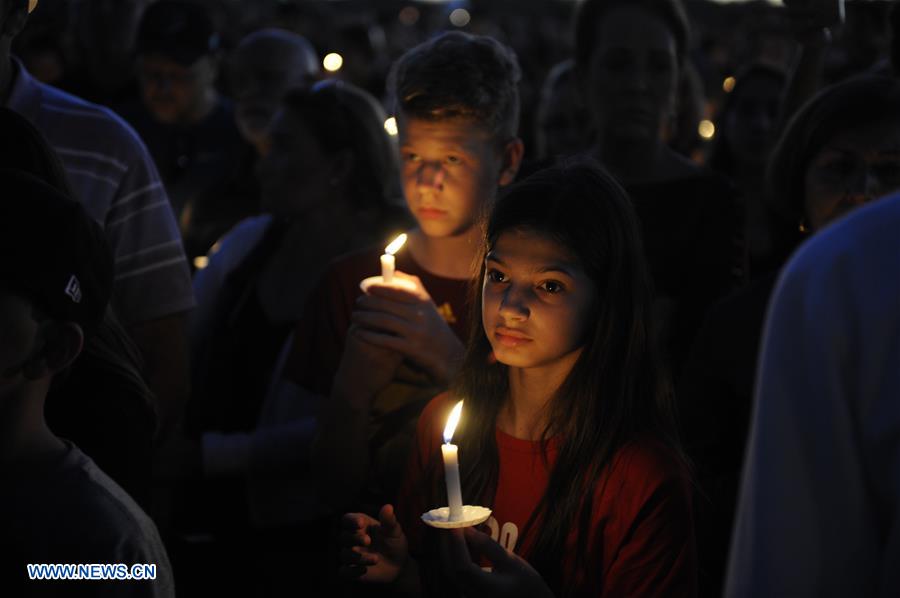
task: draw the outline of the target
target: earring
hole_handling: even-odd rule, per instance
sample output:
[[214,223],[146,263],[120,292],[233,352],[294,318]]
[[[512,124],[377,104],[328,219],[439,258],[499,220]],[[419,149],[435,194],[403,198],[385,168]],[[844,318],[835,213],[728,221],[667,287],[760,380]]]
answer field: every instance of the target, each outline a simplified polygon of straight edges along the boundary
[[809,230],[807,225],[804,220],[800,220],[798,227],[799,232],[804,234],[808,232]]

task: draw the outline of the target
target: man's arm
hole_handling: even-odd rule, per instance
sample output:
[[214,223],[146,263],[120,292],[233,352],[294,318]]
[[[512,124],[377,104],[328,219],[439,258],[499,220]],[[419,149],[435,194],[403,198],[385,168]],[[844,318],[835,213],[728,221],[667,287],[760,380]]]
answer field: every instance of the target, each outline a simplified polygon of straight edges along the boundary
[[143,355],[145,363],[145,377],[148,385],[157,397],[158,423],[157,437],[161,442],[169,438],[180,422],[190,391],[189,362],[186,314],[181,313],[133,325],[129,328],[131,335]]
[[145,359],[145,378],[157,398],[159,415],[158,441],[163,442],[168,439],[181,416],[189,393],[189,358],[186,313],[195,306],[190,274],[177,224],[165,190],[147,150],[135,132],[125,122],[119,121],[120,144],[127,159],[127,168],[121,178],[105,218],[105,229],[115,255],[116,269],[113,304]]

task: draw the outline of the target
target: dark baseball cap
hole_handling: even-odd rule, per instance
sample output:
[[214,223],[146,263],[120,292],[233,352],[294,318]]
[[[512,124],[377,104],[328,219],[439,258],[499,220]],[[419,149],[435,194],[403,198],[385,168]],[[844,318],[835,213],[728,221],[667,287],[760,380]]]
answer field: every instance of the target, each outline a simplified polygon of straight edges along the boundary
[[21,295],[54,320],[75,322],[81,326],[87,336],[93,333],[102,321],[112,293],[113,277],[113,260],[111,251],[101,227],[89,217],[81,205],[32,175],[13,169],[0,169],[0,288]]
[[206,6],[182,0],[158,0],[146,9],[139,24],[136,47],[137,54],[157,53],[167,57],[184,66],[190,66],[201,58],[218,50],[220,45],[219,36],[215,30]]

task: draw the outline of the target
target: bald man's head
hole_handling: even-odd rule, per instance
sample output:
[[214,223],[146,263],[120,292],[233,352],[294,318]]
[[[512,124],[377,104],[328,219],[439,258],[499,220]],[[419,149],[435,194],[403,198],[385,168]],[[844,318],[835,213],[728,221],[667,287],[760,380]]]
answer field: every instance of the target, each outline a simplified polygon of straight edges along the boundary
[[245,138],[258,147],[262,147],[265,132],[280,104],[282,98],[288,89],[307,86],[319,77],[319,60],[316,51],[306,38],[295,33],[280,29],[263,29],[250,34],[241,41],[232,54],[229,67],[229,80],[236,103],[236,116],[238,127]]

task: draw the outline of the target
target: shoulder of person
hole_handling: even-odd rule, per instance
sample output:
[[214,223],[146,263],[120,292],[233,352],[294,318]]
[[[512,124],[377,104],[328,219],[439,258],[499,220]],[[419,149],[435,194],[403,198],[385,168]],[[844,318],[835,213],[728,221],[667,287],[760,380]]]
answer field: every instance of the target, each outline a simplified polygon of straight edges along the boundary
[[[846,277],[851,273],[859,273],[860,267],[864,272],[867,267],[880,269],[891,263],[895,264],[900,260],[897,241],[896,228],[900,220],[900,193],[896,193],[855,210],[850,214],[827,226],[799,248],[782,271],[779,283],[779,289],[786,279],[814,278],[831,279]],[[885,278],[884,283],[898,280],[895,276],[893,279]]]
[[668,163],[663,179],[641,184],[634,185],[635,189],[652,188],[659,187],[676,196],[703,202],[714,201],[720,202],[724,199],[734,200],[737,196],[737,190],[733,183],[725,176],[704,165],[697,164],[678,153],[670,150],[668,154]]
[[630,486],[636,492],[653,493],[657,487],[675,482],[686,482],[690,479],[687,465],[677,451],[661,440],[650,434],[643,434],[624,445],[615,453],[609,468],[609,483],[619,479],[623,487]]
[[225,265],[226,269],[230,270],[237,266],[253,249],[262,240],[273,221],[272,215],[262,214],[246,218],[236,224],[214,245],[215,249],[210,252],[210,266],[215,262]]
[[[892,324],[900,320],[897,304],[900,299],[900,253],[896,228],[900,223],[900,192],[861,207],[822,230],[799,248],[781,272],[770,302],[767,330],[778,313],[787,318],[797,318],[804,326],[816,328],[818,332],[844,330],[849,338],[858,336],[864,328],[879,337],[886,335]],[[829,348],[836,351],[840,345],[834,344]]]
[[[71,133],[76,134],[83,145],[94,145],[107,148],[102,152],[132,158],[135,154],[143,156],[147,154],[144,142],[132,126],[110,108],[91,102],[49,85],[38,83],[43,87],[42,102],[44,109],[56,113],[59,118],[65,118],[67,126],[73,126]],[[73,127],[78,120],[82,121],[89,134],[78,131],[79,127]]]
[[[85,454],[69,442],[71,449],[60,472],[60,486],[65,485],[67,508],[69,515],[66,519],[71,533],[82,534],[95,551],[111,551],[110,556],[155,558],[165,553],[155,525],[127,493],[106,474]],[[150,560],[134,562],[155,562]]]
[[735,331],[749,331],[761,329],[764,320],[766,309],[777,279],[775,272],[770,272],[751,282],[745,287],[735,290],[715,302],[710,306],[698,332],[694,347],[698,344],[700,339],[709,344],[709,348],[717,350],[715,346],[726,346],[734,340]]
[[233,151],[235,146],[243,147],[248,145],[240,134],[235,118],[234,103],[230,98],[220,94],[212,110],[205,119],[195,125],[193,129],[189,129],[189,136],[206,142],[200,144],[202,150]]

